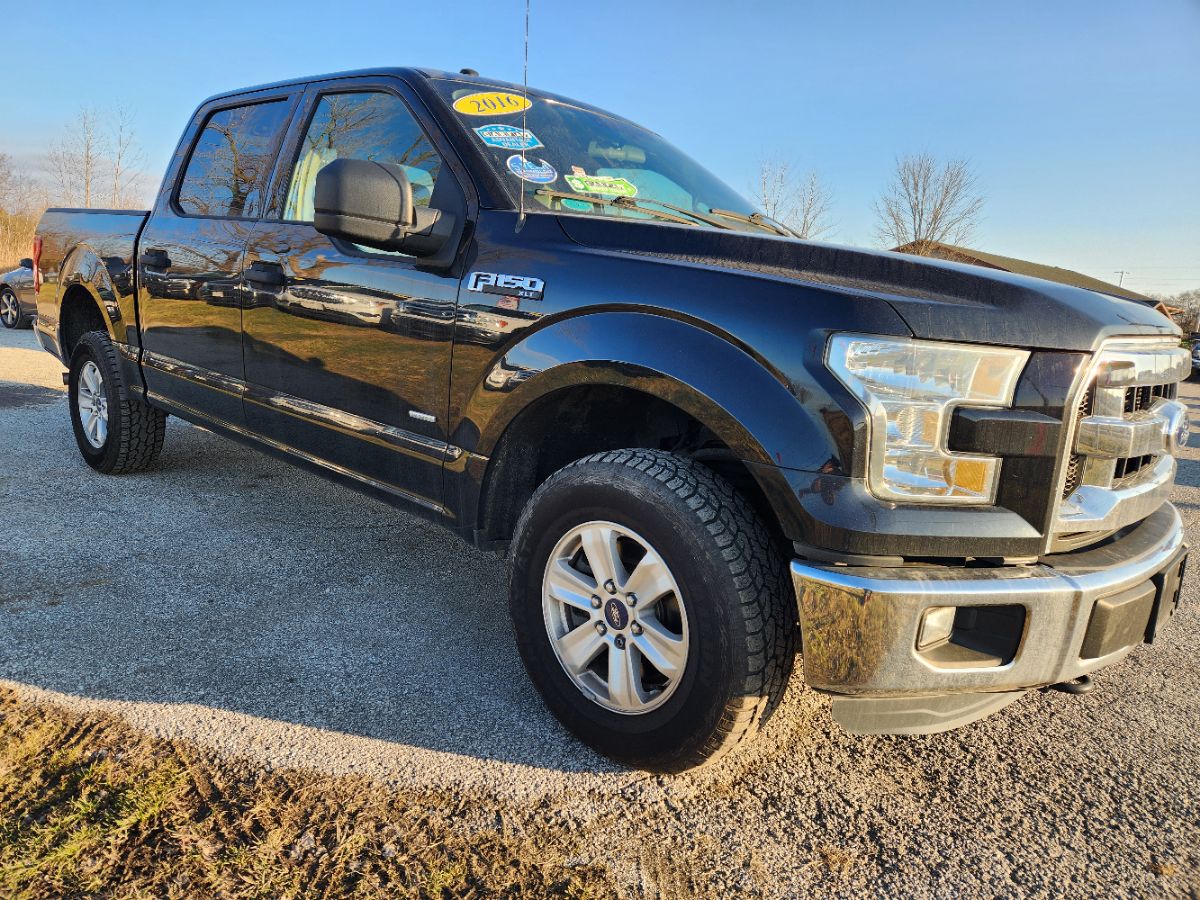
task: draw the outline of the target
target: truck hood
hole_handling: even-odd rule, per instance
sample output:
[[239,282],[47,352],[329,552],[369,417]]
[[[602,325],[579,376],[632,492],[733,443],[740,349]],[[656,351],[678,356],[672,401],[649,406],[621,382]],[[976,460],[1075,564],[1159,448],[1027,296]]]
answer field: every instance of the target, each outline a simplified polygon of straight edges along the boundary
[[1119,335],[1180,335],[1179,329],[1163,315],[1141,303],[1068,285],[986,268],[901,254],[733,231],[652,225],[581,216],[558,216],[562,229],[573,241],[593,248],[652,256],[686,265],[712,266],[765,278],[782,279],[828,288],[847,295],[877,298],[890,304],[918,338],[1005,345],[1040,349],[1090,351],[1107,338]]

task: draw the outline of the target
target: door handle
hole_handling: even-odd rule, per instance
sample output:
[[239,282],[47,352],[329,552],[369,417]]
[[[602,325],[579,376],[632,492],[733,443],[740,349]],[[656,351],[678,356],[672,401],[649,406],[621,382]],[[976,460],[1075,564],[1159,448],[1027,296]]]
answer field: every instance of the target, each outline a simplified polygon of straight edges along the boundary
[[141,255],[141,262],[145,267],[160,269],[167,269],[171,267],[171,261],[169,256],[165,250],[159,249],[147,249]]
[[286,279],[281,265],[276,262],[259,260],[252,263],[249,269],[245,271],[245,279],[252,283],[263,286],[280,286],[284,284]]

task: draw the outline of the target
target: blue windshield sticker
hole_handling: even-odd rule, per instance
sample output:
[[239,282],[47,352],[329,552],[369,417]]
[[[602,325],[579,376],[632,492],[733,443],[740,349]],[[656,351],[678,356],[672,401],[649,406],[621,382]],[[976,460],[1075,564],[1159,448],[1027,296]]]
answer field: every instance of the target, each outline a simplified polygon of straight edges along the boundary
[[529,150],[545,146],[540,141],[531,131],[506,124],[496,123],[477,127],[473,129],[485,145],[508,150]]
[[506,164],[509,170],[515,175],[525,181],[538,184],[548,184],[554,182],[558,177],[558,172],[548,163],[543,158],[536,161],[524,158],[517,153],[507,158]]

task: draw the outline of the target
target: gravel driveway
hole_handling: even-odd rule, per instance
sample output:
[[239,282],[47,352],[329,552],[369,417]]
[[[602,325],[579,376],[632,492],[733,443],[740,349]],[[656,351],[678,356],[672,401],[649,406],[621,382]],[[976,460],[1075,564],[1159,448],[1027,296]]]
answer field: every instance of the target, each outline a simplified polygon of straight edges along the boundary
[[[544,710],[523,673],[509,633],[504,601],[504,563],[434,526],[171,418],[161,464],[151,472],[115,478],[96,475],[82,463],[71,436],[58,364],[24,331],[0,334],[0,679],[25,695],[79,708],[111,710],[151,734],[185,738],[262,764],[364,774],[407,787],[450,788],[476,798],[480,821],[503,823],[512,809],[532,810],[577,837],[580,858],[603,860],[634,895],[740,893],[793,896],[815,891],[875,895],[1200,895],[1200,703],[1200,599],[1193,565],[1180,614],[1161,641],[1098,676],[1098,689],[1085,697],[1037,693],[958,732],[924,737],[851,737],[831,724],[827,702],[796,681],[765,734],[748,753],[698,774],[658,778],[613,767],[569,737]],[[1175,497],[1193,534],[1200,534],[1200,448],[1187,451]],[[1184,388],[1200,432],[1200,384]]]

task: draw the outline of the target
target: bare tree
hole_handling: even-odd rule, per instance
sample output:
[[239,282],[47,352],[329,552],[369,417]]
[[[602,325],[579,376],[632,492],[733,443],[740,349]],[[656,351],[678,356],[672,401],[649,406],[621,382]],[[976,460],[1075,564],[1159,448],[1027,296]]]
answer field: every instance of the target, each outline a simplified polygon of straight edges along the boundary
[[144,159],[141,149],[137,146],[133,115],[127,108],[119,107],[111,117],[110,157],[111,171],[111,194],[110,203],[112,208],[116,208],[136,204],[139,192],[137,186],[141,173],[140,167]]
[[910,245],[910,252],[919,255],[929,255],[935,243],[963,245],[970,242],[974,236],[984,201],[977,191],[975,178],[966,159],[953,159],[941,164],[930,154],[922,153],[897,159],[892,182],[875,206],[878,219],[877,236],[881,244],[888,247]]
[[65,201],[87,208],[91,208],[103,164],[104,142],[98,124],[98,115],[95,109],[90,107],[81,107],[74,121],[66,127],[64,135],[48,155],[52,175]]
[[832,229],[829,213],[832,203],[832,194],[813,170],[801,176],[790,161],[779,157],[768,157],[760,162],[758,174],[751,188],[752,194],[766,215],[785,224],[805,240],[818,238]]
[[61,138],[48,154],[49,168],[61,202],[89,208],[98,203],[118,208],[138,203],[141,194],[139,182],[142,153],[137,144],[133,114],[122,107],[108,113],[86,106],[80,108],[76,116],[65,128]]

